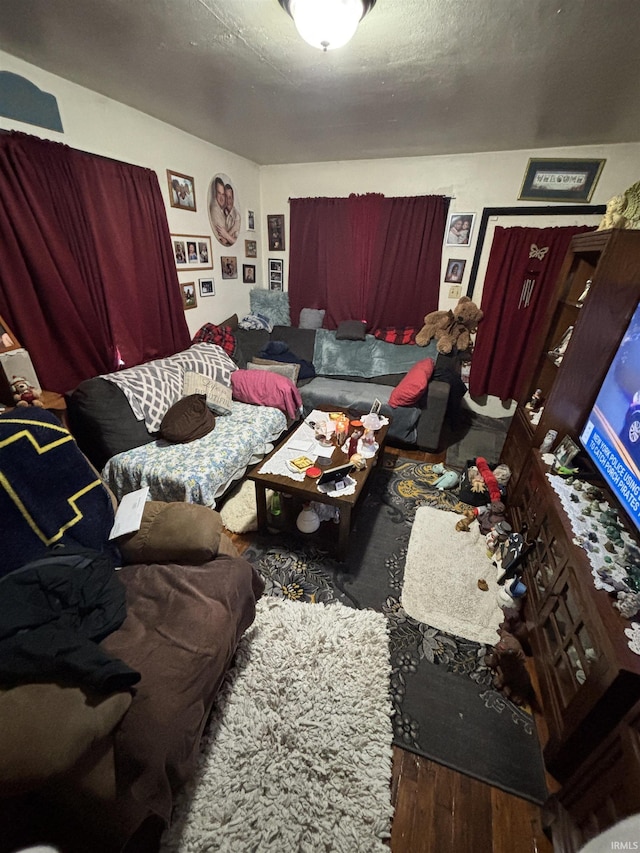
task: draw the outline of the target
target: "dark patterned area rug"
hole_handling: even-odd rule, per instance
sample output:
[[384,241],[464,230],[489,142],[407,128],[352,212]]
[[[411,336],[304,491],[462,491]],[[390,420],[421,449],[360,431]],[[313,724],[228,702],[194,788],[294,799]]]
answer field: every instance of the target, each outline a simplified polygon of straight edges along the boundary
[[[399,746],[533,802],[542,803],[547,797],[541,753],[532,716],[492,688],[492,674],[483,661],[489,647],[441,632],[406,615],[400,602],[405,557],[416,509],[424,504],[461,513],[466,508],[453,492],[440,492],[432,485],[437,478],[429,464],[386,456],[370,478],[370,487],[359,508],[352,531],[347,559],[342,563],[335,560],[327,543],[334,531],[331,522],[325,522],[315,534],[305,535],[293,530],[258,537],[245,554],[266,579],[268,594],[316,603],[338,601],[355,608],[370,608],[383,612],[388,619],[392,668],[391,686],[394,709],[394,742]],[[452,536],[465,535],[455,531],[455,519],[452,515]]]

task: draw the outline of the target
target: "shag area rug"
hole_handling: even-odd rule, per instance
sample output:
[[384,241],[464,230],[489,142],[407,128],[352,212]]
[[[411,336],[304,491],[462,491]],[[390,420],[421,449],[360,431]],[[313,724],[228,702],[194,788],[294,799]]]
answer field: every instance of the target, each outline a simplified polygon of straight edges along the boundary
[[389,696],[390,669],[387,622],[379,612],[354,610],[336,602],[325,607],[264,596],[258,603],[256,620],[241,640],[234,665],[223,686],[204,740],[198,771],[176,805],[172,826],[163,835],[161,853],[201,853],[205,851],[275,851],[331,851],[351,853],[355,850],[387,853],[392,813],[390,794],[392,747],[391,703]]
[[531,713],[513,704],[492,687],[493,674],[484,663],[489,646],[449,633],[409,616],[400,602],[409,537],[418,507],[429,506],[461,514],[469,506],[460,502],[455,491],[438,491],[433,485],[438,478],[430,464],[387,456],[372,473],[355,517],[345,563],[337,562],[326,543],[336,526],[327,521],[316,533],[305,535],[297,531],[259,536],[244,555],[264,575],[269,595],[307,602],[339,601],[354,608],[377,610],[386,616],[390,635],[394,744],[534,802],[542,803],[547,797],[542,756]]
[[[220,510],[220,514],[223,525],[228,531],[238,534],[257,530],[257,516],[255,484],[251,481],[245,480],[236,486],[225,501]],[[271,490],[266,490],[267,502],[273,493]]]
[[[487,554],[486,542],[477,524],[472,525],[471,530],[463,533],[455,530],[456,518],[450,512],[429,506],[417,508],[411,532],[405,566],[401,602],[404,611],[413,618],[440,630],[469,640],[492,645],[498,640],[497,631],[504,614],[496,599],[499,587],[496,581],[497,571]],[[483,591],[478,585],[479,580],[484,581],[489,589]]]

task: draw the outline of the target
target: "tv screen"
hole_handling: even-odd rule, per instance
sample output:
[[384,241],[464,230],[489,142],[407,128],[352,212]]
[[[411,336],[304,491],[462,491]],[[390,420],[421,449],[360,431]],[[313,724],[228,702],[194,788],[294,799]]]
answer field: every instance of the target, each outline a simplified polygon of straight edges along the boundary
[[640,532],[640,304],[636,309],[599,392],[595,403],[580,437],[581,443],[626,513]]

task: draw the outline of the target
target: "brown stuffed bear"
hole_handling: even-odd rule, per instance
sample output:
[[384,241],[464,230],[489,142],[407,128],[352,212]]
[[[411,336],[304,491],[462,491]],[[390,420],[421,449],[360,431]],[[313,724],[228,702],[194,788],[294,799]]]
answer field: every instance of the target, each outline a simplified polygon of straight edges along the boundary
[[434,311],[424,317],[424,326],[416,336],[416,344],[420,346],[426,346],[434,337],[437,342],[437,351],[443,353],[450,353],[454,347],[461,351],[467,350],[470,345],[470,335],[477,330],[477,326],[483,316],[483,312],[466,296],[462,296],[453,310],[445,311]]
[[485,664],[494,672],[493,681],[493,686],[518,706],[529,705],[534,711],[538,709],[537,698],[528,672],[526,668],[525,657],[521,644],[516,637],[501,629],[499,641],[485,657]]

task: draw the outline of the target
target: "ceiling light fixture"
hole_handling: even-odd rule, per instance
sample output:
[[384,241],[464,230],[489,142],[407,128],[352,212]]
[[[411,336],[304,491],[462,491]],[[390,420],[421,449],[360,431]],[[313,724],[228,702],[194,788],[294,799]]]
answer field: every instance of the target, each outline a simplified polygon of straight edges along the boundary
[[309,44],[324,51],[331,50],[344,46],[354,35],[361,20],[375,5],[376,0],[279,0],[280,4],[293,19],[300,36]]

